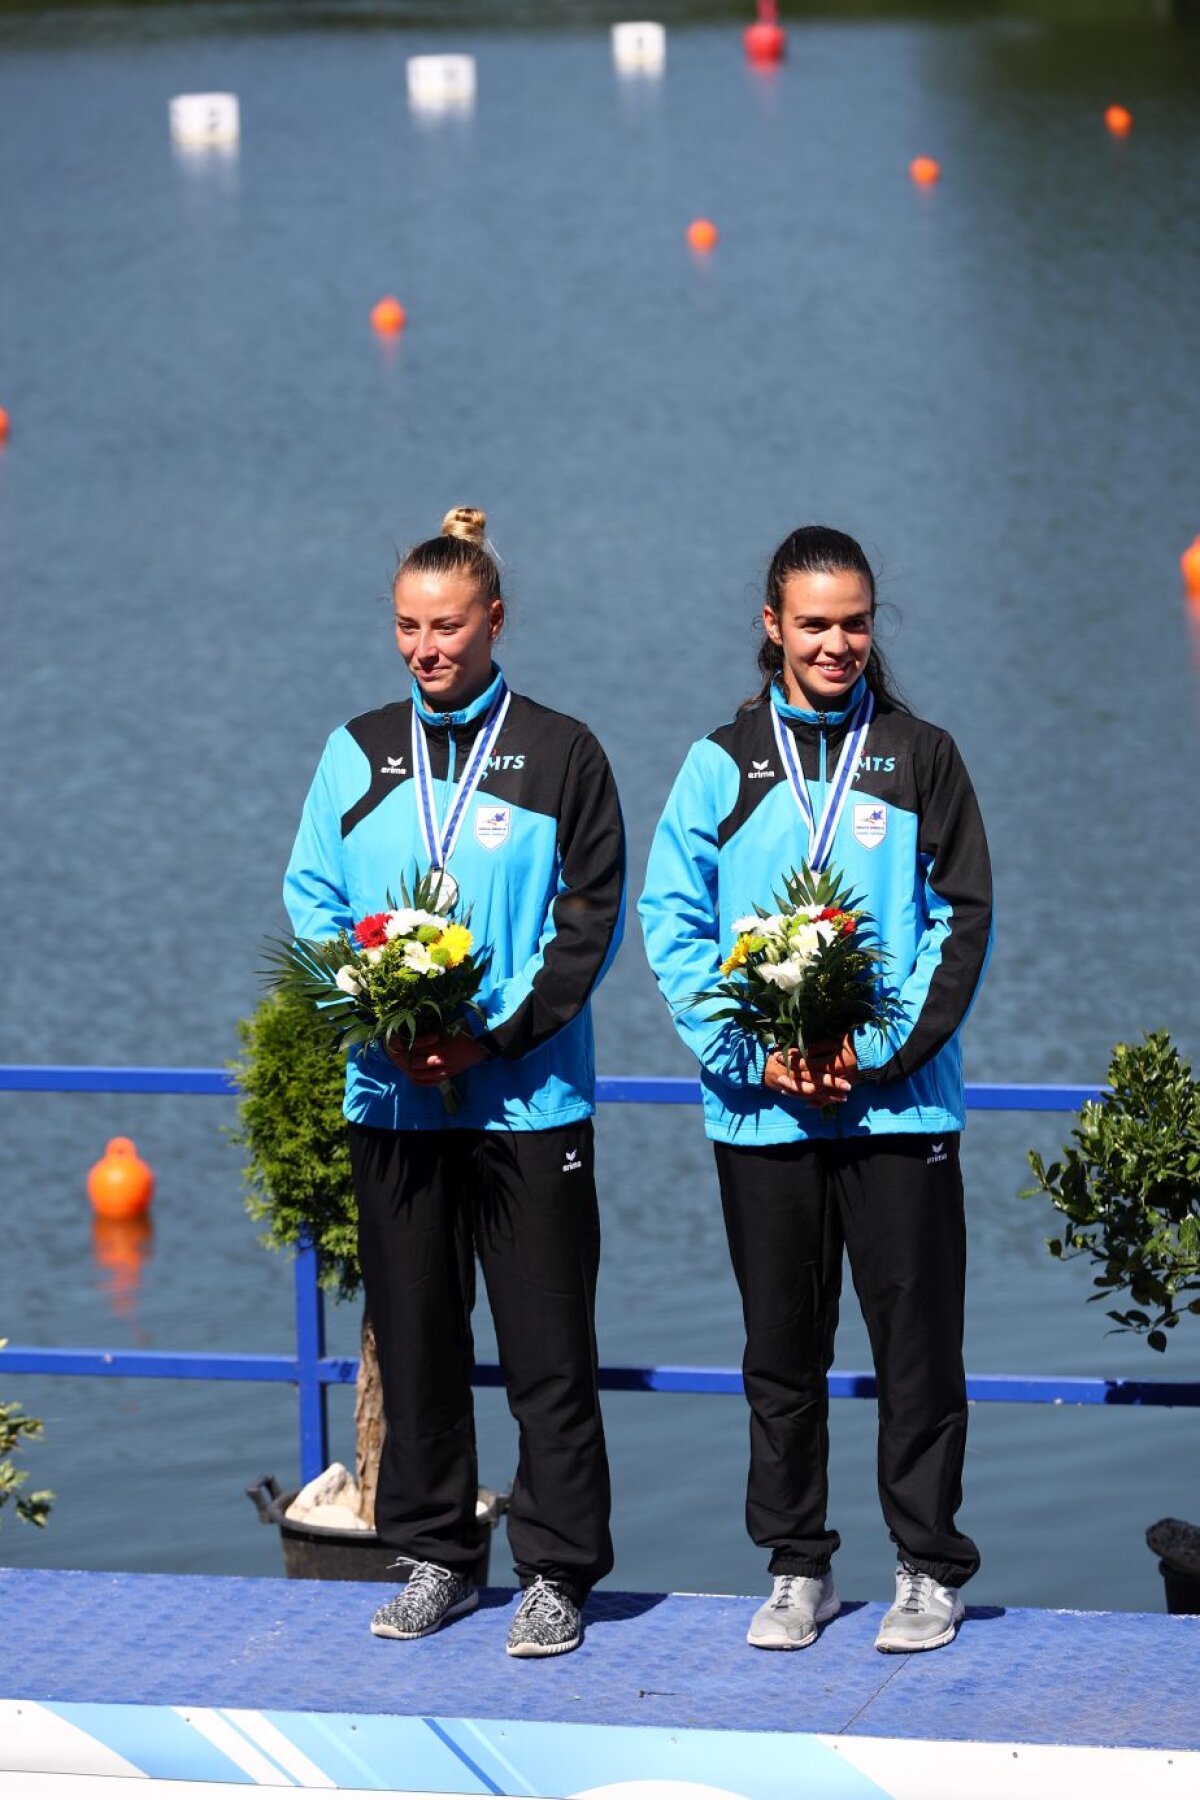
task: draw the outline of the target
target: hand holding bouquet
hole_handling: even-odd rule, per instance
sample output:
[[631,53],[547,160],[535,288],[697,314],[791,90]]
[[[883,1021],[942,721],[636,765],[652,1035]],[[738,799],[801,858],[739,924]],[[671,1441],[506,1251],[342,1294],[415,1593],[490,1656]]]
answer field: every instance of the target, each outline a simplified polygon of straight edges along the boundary
[[735,943],[721,967],[722,981],[695,999],[727,1002],[709,1016],[731,1021],[786,1058],[793,1049],[803,1056],[841,1044],[858,1026],[888,1027],[898,1015],[898,1001],[881,982],[885,957],[872,931],[874,921],[836,871],[815,872],[805,863],[800,874],[793,872],[784,880],[784,894],[774,894],[774,912],[756,906],[754,914],[734,922]]
[[[415,882],[411,895],[403,882],[399,907],[389,895],[386,910],[369,915],[327,940],[298,939],[276,943],[268,951],[271,985],[311,1001],[331,1031],[331,1046],[343,1052],[394,1041],[409,1051],[419,1036],[452,1037],[466,1031],[468,1014],[484,1017],[475,999],[490,961],[490,952],[476,955],[468,920],[452,919],[458,889],[449,875],[436,870]],[[453,1113],[460,1103],[452,1081],[439,1085],[447,1111]]]

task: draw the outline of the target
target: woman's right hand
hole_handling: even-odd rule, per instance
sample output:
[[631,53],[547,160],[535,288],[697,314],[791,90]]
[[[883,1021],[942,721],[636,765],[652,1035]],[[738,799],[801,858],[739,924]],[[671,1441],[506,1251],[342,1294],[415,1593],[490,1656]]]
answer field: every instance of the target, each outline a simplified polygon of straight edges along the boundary
[[849,1097],[857,1064],[852,1046],[847,1039],[843,1044],[813,1045],[806,1056],[796,1049],[772,1051],[768,1057],[763,1072],[764,1085],[773,1090],[821,1107],[843,1103]]

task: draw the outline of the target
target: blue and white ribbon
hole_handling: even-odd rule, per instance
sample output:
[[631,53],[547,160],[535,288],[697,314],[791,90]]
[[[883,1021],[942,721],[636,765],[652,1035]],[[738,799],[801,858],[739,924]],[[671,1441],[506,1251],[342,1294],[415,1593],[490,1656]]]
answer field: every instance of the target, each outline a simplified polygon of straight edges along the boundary
[[816,820],[793,737],[772,697],[772,717],[777,745],[784,769],[798,808],[808,827],[809,837],[808,863],[814,873],[820,873],[827,865],[837,829],[844,811],[867,736],[874,709],[874,697],[868,688],[852,714],[832,782],[828,787],[820,819]]
[[[421,831],[431,871],[444,870],[453,851],[470,803],[481,781],[504,723],[511,697],[506,685],[502,682],[495,701],[476,738],[461,779],[453,794],[446,820],[440,823],[436,804],[425,730],[417,705],[412,706],[412,751]],[[452,765],[448,771],[448,780],[454,775]]]

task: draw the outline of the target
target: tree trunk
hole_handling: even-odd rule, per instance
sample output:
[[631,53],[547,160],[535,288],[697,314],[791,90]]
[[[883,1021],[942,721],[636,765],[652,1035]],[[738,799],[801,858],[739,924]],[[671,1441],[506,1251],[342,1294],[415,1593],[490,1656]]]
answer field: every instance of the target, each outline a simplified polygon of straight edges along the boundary
[[360,1515],[368,1525],[373,1526],[380,1457],[385,1433],[382,1390],[374,1333],[368,1316],[364,1308],[361,1338],[361,1354],[356,1386],[355,1418],[356,1436],[356,1476],[360,1492]]

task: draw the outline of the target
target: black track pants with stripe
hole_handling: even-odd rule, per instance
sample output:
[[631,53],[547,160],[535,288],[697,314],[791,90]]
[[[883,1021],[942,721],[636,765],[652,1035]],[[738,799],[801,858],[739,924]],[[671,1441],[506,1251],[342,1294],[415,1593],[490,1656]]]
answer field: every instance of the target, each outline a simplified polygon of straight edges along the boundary
[[746,1523],[753,1541],[772,1550],[771,1574],[821,1574],[841,1541],[827,1525],[828,1371],[832,1365],[844,1248],[872,1347],[878,1390],[878,1487],[885,1522],[902,1556],[941,1583],[959,1587],[975,1573],[980,1560],[975,1544],[957,1529],[967,1422],[962,1346],[965,1270],[965,1225],[957,1139],[896,1134],[762,1147],[714,1145],[731,1257],[741,1293],[746,1333],[744,1380],[751,1413]]
[[509,1541],[523,1586],[539,1575],[562,1581],[579,1600],[612,1568],[609,1474],[598,1394],[594,1307],[600,1243],[590,1120],[537,1132],[469,1131],[397,1132],[350,1125],[351,1160],[359,1209],[359,1245],[366,1300],[378,1347],[386,1421],[376,1509],[377,1531],[398,1552],[466,1573],[473,1563],[477,1472],[471,1384],[474,1350],[470,1323],[477,1254],[491,1307],[509,1404],[519,1428],[519,1457],[508,1517]]

